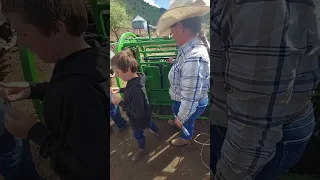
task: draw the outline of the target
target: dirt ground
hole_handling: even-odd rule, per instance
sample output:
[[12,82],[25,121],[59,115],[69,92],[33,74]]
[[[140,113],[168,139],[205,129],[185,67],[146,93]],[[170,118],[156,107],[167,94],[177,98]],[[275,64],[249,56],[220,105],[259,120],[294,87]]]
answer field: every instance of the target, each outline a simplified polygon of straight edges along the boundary
[[[123,180],[127,179],[132,180],[193,180],[205,180],[209,179],[209,171],[202,163],[200,155],[202,145],[198,144],[194,142],[187,146],[183,147],[175,147],[170,144],[170,140],[180,135],[175,128],[170,127],[165,120],[158,120],[160,121],[155,121],[158,125],[164,136],[160,139],[152,135],[150,132],[146,131],[145,134],[147,141],[148,153],[144,159],[138,162],[132,162],[131,158],[138,148],[133,136],[132,131],[130,127],[120,132],[113,126],[113,130],[110,139],[110,180]],[[209,122],[203,121],[197,121],[195,125],[195,135],[202,133],[209,133]],[[206,164],[209,165],[210,160],[210,149],[208,145],[203,148],[203,159]],[[208,140],[208,136],[202,135],[196,140],[204,143]]]
[[[110,180],[123,180],[127,179],[132,180],[177,180],[181,179],[188,180],[205,180],[210,179],[209,175],[209,171],[202,162],[200,154],[203,146],[203,160],[208,167],[210,163],[210,147],[193,142],[189,145],[181,148],[172,146],[170,142],[173,139],[179,136],[177,129],[173,128],[168,125],[166,120],[157,120],[155,121],[164,135],[160,139],[154,136],[148,131],[145,132],[147,143],[148,153],[144,159],[138,162],[133,163],[131,159],[138,148],[135,139],[134,139],[132,130],[129,126],[124,131],[119,132],[111,120],[111,124],[110,149]],[[210,134],[209,121],[203,121],[197,120],[195,126],[195,130],[194,137],[201,133]],[[200,135],[196,140],[201,143],[205,143],[209,137],[205,135]],[[111,86],[113,87],[117,86],[115,78],[111,78]],[[123,117],[127,120],[127,118],[123,111],[121,111]]]

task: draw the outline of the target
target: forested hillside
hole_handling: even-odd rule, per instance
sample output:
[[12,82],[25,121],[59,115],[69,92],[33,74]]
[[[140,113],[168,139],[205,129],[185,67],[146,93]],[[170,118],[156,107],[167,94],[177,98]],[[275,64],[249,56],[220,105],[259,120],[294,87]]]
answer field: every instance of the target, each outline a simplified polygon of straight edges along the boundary
[[[132,19],[139,15],[146,20],[152,25],[156,25],[160,16],[167,10],[163,8],[158,8],[150,5],[142,0],[119,0],[126,8],[127,13]],[[204,17],[204,23],[209,23],[209,14]]]

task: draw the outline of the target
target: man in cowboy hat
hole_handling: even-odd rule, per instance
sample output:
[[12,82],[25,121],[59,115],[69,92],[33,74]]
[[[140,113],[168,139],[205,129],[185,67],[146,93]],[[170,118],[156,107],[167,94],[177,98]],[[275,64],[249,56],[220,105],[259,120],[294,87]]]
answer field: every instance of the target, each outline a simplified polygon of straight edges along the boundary
[[216,180],[224,179],[231,180],[275,180],[279,174],[288,172],[289,168],[295,165],[302,155],[314,128],[314,120],[313,109],[310,97],[320,81],[320,30],[320,4],[313,1],[249,1],[217,0],[212,3],[211,36],[211,60],[213,64],[211,70],[213,83],[211,89],[213,100],[211,108],[212,119],[211,134],[211,168],[214,172]]
[[200,17],[210,12],[210,0],[171,0],[169,6],[168,10],[163,13],[158,22],[157,27],[157,32],[158,36],[169,36],[171,33],[171,26],[178,22],[183,20],[186,19],[194,17]]
[[210,0],[172,0],[168,9],[160,18],[157,27],[157,33],[161,36],[167,36],[171,33],[176,42],[177,46],[179,46],[179,51],[177,57],[172,66],[168,75],[168,77],[170,84],[169,92],[170,96],[173,101],[172,110],[176,117],[175,120],[169,120],[168,123],[172,126],[185,127],[189,133],[182,133],[180,137],[172,140],[172,144],[176,146],[181,146],[189,144],[193,136],[194,130],[194,124],[196,120],[205,110],[208,103],[208,94],[210,83],[209,79],[210,73],[209,44],[207,41],[201,28],[201,24],[202,16],[210,12]]

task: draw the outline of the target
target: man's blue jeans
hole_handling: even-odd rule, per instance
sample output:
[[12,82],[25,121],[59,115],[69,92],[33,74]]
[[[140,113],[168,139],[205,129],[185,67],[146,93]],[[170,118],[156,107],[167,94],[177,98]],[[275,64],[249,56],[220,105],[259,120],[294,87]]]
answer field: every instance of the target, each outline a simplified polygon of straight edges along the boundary
[[3,176],[5,180],[38,180],[42,179],[37,173],[30,150],[30,146],[28,141],[23,139],[12,136],[9,132],[4,129],[3,120],[4,120],[3,101],[4,100],[0,99],[0,155],[0,172],[1,176]]
[[[113,120],[115,124],[119,129],[123,128],[126,124],[126,120],[122,117],[120,110],[120,108],[116,105],[112,104],[111,100],[110,103],[110,116],[112,120]],[[111,97],[112,97],[111,93],[110,96]]]
[[[181,133],[181,138],[188,140],[192,139],[194,132],[194,125],[197,118],[204,113],[208,104],[208,98],[205,99],[199,102],[199,104],[197,107],[196,112],[194,112],[191,116],[183,125],[188,131],[190,134],[191,135],[187,136],[183,133]],[[177,101],[174,101],[172,106],[172,110],[175,115],[177,116],[179,111],[180,105],[181,103]]]
[[[301,118],[283,127],[283,137],[281,141],[276,145],[276,152],[275,156],[259,173],[255,178],[255,180],[275,180],[280,175],[288,172],[290,168],[294,166],[299,160],[302,156],[305,149],[311,136],[314,131],[315,123],[315,118],[312,110],[307,110],[308,113],[304,114]],[[216,171],[216,165],[221,156],[221,148],[228,128],[217,126],[210,126],[211,140],[211,145],[210,152],[211,150],[210,159],[210,168],[214,174]]]

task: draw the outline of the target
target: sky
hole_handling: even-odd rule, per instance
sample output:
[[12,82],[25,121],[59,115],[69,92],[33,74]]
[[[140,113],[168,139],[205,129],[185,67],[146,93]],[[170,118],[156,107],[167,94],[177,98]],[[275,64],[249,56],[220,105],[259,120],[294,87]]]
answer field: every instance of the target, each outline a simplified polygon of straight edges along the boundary
[[153,6],[158,7],[158,8],[161,7],[167,9],[168,9],[169,4],[170,0],[143,0]]

